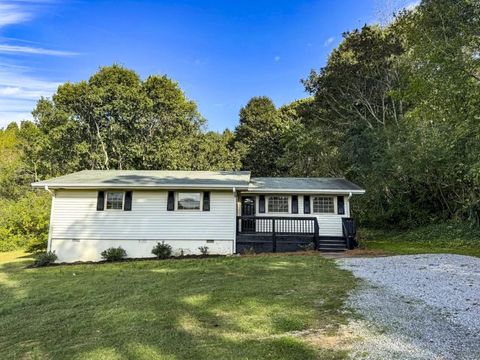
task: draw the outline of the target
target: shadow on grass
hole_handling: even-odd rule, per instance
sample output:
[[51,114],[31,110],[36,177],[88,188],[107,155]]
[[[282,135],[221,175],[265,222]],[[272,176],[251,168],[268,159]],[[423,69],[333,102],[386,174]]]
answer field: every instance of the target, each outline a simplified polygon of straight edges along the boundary
[[332,262],[315,255],[299,257],[295,256],[201,259],[195,260],[104,264],[94,267],[84,265],[38,269],[24,269],[24,262],[7,263],[0,266],[0,274],[16,286],[0,281],[0,347],[7,358],[64,358],[85,359],[93,358],[116,359],[130,358],[141,359],[286,359],[341,358],[342,354],[329,349],[320,349],[300,338],[291,336],[288,332],[313,328],[329,328],[346,320],[342,309],[343,299],[356,282],[349,273],[337,269]]

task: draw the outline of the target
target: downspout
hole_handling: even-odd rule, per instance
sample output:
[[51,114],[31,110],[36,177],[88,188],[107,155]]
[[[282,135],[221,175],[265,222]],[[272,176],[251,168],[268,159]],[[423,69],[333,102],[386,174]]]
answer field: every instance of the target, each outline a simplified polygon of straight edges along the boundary
[[347,199],[348,201],[348,217],[351,217],[350,204],[350,200],[353,194],[351,193],[353,192],[350,192]]
[[237,225],[237,201],[236,188],[234,187],[233,186],[234,204],[234,219],[233,238],[232,251],[232,255],[235,254],[236,244]]
[[[350,242],[351,239],[349,231],[346,231],[346,241],[347,249],[351,250],[356,246]],[[350,200],[352,196],[352,192],[350,192],[348,198],[347,197],[348,203],[348,218],[352,219],[351,218]],[[344,226],[343,221],[342,219],[342,226]]]
[[48,238],[47,247],[47,251],[51,251],[52,247],[52,243],[51,245],[52,240],[52,236],[53,224],[52,226],[53,220],[54,207],[55,199],[55,192],[50,190],[48,187],[48,185],[45,185],[44,189],[51,194],[52,198],[51,208],[49,224]]

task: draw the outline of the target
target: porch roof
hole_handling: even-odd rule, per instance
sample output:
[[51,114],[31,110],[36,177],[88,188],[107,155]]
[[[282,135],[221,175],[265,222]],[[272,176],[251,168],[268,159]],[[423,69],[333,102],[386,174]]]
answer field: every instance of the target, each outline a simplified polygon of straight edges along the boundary
[[330,193],[361,194],[365,193],[365,190],[353,183],[343,178],[312,178],[282,177],[252,177],[248,191],[258,193]]

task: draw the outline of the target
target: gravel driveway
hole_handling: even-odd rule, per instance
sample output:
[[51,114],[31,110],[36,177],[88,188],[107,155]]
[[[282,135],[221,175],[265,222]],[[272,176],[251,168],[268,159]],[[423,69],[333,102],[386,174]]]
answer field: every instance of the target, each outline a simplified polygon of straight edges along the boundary
[[350,331],[360,335],[359,341],[353,342],[352,358],[376,359],[480,359],[480,258],[457,255],[437,254],[427,255],[397,256],[377,258],[347,258],[337,260],[342,268],[352,271],[354,275],[364,280],[361,286],[349,299],[349,305],[360,315],[361,320],[352,322]]

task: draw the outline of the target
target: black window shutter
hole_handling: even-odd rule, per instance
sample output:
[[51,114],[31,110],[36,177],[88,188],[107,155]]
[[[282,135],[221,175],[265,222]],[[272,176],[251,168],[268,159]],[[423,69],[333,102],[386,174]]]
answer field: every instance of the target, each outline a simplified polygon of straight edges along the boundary
[[203,211],[210,211],[210,192],[204,192],[203,195]]
[[97,198],[97,211],[102,211],[104,210],[105,196],[105,192],[103,191],[98,191]]
[[340,215],[344,215],[345,213],[345,207],[344,200],[344,196],[338,196],[337,199],[337,213]]
[[124,211],[131,211],[132,207],[132,191],[126,191],[125,196]]
[[292,213],[294,214],[298,214],[298,197],[297,195],[293,195],[292,198]]
[[260,195],[259,198],[259,213],[265,213],[265,197],[264,195]]
[[310,196],[304,196],[304,214],[310,214]]
[[173,191],[169,191],[168,193],[167,204],[167,211],[174,211],[174,206],[175,208],[174,201],[174,193]]

